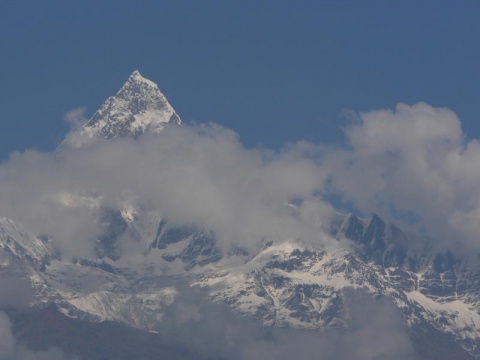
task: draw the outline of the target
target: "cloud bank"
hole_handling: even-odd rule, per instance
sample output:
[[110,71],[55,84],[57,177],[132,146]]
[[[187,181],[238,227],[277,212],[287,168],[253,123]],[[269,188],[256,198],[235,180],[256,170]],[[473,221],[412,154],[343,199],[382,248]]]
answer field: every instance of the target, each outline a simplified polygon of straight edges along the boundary
[[[70,149],[64,146],[52,153],[29,151],[14,154],[0,166],[0,215],[19,221],[35,233],[49,235],[58,248],[68,256],[93,257],[95,240],[102,230],[97,211],[100,205],[120,209],[125,205],[155,211],[177,224],[191,224],[214,231],[221,247],[236,244],[249,248],[267,240],[299,239],[310,244],[335,246],[321,230],[322,225],[327,226],[335,210],[325,199],[335,195],[361,214],[376,212],[387,219],[425,230],[439,247],[478,251],[480,203],[480,145],[477,139],[467,141],[459,119],[452,111],[419,103],[412,106],[399,104],[395,110],[377,110],[359,114],[345,130],[345,143],[327,146],[301,142],[291,144],[278,151],[244,148],[235,132],[213,124],[205,124],[167,128],[159,135],[142,137],[138,140],[118,139],[97,142],[79,149]],[[76,123],[83,110],[76,109],[66,116]]]
[[412,106],[399,104],[394,111],[390,110],[372,111],[360,114],[357,120],[345,129],[346,144],[338,149],[328,149],[324,159],[330,178],[329,184],[330,190],[353,204],[363,212],[376,212],[393,220],[399,221],[406,218],[411,222],[415,220],[419,226],[425,228],[428,235],[438,241],[438,245],[444,248],[456,248],[460,246],[470,250],[479,250],[478,236],[480,228],[478,217],[480,213],[480,147],[477,139],[467,140],[466,134],[462,132],[460,120],[451,110],[443,108],[435,108],[423,102]]
[[[319,221],[329,218],[333,208],[317,196],[326,176],[313,160],[303,155],[301,149],[294,147],[278,152],[244,148],[233,132],[215,125],[200,125],[191,127],[172,127],[155,136],[144,136],[140,140],[120,139],[99,142],[81,149],[63,149],[55,153],[40,153],[33,151],[12,155],[11,159],[0,167],[0,214],[18,220],[34,232],[50,235],[61,250],[75,256],[88,256],[92,254],[93,240],[100,231],[95,210],[99,204],[119,209],[127,203],[136,208],[156,210],[175,224],[191,224],[214,231],[220,245],[239,244],[246,247],[254,246],[266,239],[300,239],[311,242],[323,242]],[[291,202],[297,202],[298,208],[293,216]]]

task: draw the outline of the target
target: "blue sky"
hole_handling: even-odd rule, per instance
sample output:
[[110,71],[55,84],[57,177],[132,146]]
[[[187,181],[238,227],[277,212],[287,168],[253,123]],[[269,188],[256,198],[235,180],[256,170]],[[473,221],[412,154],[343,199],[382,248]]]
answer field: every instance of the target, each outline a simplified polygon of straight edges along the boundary
[[88,1],[76,2],[54,1],[1,1],[0,6],[0,103],[2,122],[0,136],[0,158],[6,158],[10,152],[32,147],[47,150],[55,148],[67,130],[63,115],[72,108],[85,106],[89,117],[107,97],[114,94],[135,68],[158,84],[184,121],[213,121],[235,130],[247,146],[279,147],[286,142],[305,139],[319,143],[340,141],[346,120],[339,115],[344,108],[357,112],[394,107],[399,101],[411,104],[421,101],[437,106],[450,108],[460,116],[465,130],[470,137],[480,137],[480,127],[477,120],[480,109],[479,79],[480,45],[479,5],[472,1],[455,2],[451,1],[260,1]]

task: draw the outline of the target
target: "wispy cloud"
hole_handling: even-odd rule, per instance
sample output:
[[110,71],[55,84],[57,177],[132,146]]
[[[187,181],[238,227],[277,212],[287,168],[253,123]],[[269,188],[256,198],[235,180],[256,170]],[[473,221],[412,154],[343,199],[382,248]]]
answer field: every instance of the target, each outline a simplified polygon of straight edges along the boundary
[[74,108],[70,110],[65,114],[64,118],[70,127],[70,131],[74,131],[78,129],[85,124],[88,120],[89,119],[85,117],[86,107],[77,107],[79,108]]

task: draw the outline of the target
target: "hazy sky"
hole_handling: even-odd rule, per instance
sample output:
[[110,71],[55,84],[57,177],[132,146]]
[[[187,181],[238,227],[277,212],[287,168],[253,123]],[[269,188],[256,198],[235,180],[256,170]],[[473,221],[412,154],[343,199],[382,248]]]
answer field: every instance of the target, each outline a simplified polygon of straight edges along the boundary
[[91,115],[107,97],[115,93],[134,69],[158,83],[184,121],[214,121],[236,131],[247,146],[263,145],[276,148],[287,141],[305,139],[319,143],[337,141],[343,136],[339,128],[346,123],[340,114],[344,108],[357,112],[393,107],[399,102],[410,104],[423,100],[434,106],[448,107],[457,113],[469,137],[478,137],[480,133],[477,118],[480,106],[479,78],[480,48],[479,5],[474,1],[361,1],[141,1],[87,1],[78,2],[52,1],[0,1],[0,107],[1,111],[0,158],[5,159],[10,152],[27,148],[52,149],[60,142],[68,128],[62,117],[69,109],[87,106],[87,116]]

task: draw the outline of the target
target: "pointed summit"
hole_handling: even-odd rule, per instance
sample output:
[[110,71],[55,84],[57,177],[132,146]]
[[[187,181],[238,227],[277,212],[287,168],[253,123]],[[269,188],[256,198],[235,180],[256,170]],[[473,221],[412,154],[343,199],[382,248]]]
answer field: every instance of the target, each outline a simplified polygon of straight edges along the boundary
[[100,108],[83,127],[72,133],[67,136],[66,143],[73,147],[79,147],[99,137],[107,138],[107,139],[119,137],[131,137],[136,138],[145,133],[157,133],[161,131],[166,124],[181,124],[181,120],[168,102],[155,83],[143,77],[136,69],[115,96],[109,97]]
[[159,91],[157,84],[143,77],[138,70],[135,70],[130,76],[127,81],[122,88],[128,85],[132,86],[135,84],[144,84],[149,87],[157,89]]

